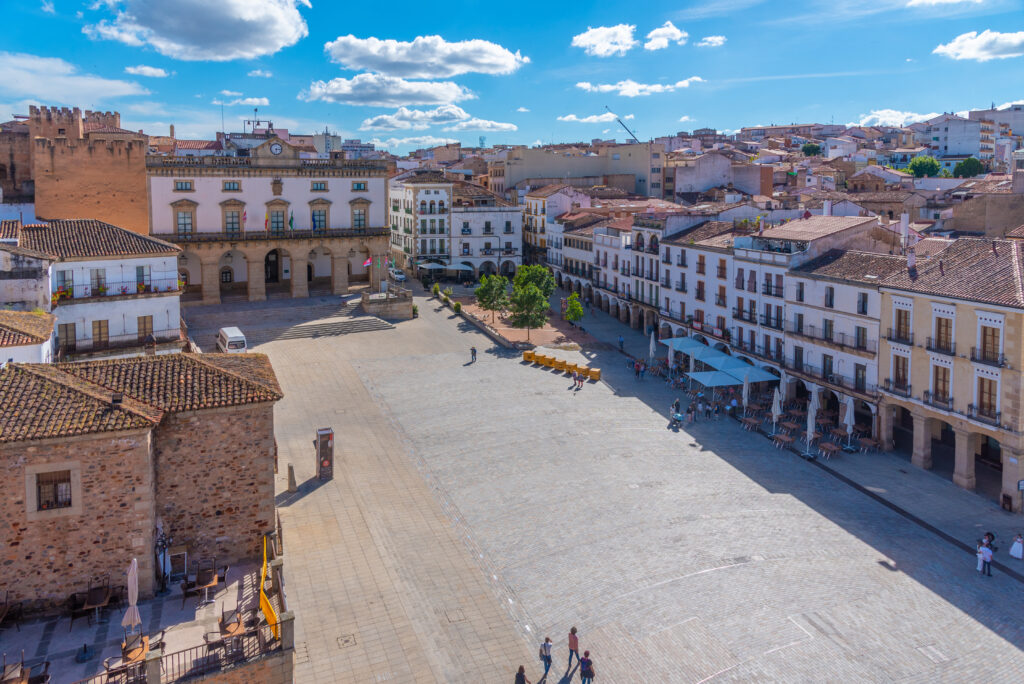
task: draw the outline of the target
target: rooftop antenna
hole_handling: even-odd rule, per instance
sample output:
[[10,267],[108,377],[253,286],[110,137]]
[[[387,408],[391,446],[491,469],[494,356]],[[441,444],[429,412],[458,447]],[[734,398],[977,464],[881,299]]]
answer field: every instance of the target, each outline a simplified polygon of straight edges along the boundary
[[616,121],[624,128],[629,135],[636,143],[641,144],[641,142],[633,132],[626,125],[618,116],[613,113],[607,105],[605,105],[605,109],[616,117]]

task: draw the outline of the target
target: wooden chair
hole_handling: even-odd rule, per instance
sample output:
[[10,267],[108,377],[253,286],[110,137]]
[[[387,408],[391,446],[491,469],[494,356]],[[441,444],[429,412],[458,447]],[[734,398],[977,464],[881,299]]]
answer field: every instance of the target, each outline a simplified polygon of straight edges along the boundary
[[75,592],[69,596],[65,607],[66,613],[70,619],[69,632],[73,627],[74,620],[81,617],[86,617],[89,625],[91,625],[93,610],[85,608],[87,596],[87,592]]
[[181,584],[182,598],[182,608],[184,608],[187,598],[191,595],[198,597],[200,597],[203,590],[197,586],[195,581],[184,580]]

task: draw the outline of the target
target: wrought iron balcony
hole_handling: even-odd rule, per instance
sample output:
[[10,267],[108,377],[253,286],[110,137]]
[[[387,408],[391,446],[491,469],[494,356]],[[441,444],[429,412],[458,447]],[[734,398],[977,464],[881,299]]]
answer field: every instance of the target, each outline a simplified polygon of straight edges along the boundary
[[968,406],[968,417],[993,425],[998,426],[1001,424],[1001,412],[992,407],[987,407],[972,404]]
[[679,292],[686,293],[687,291],[687,287],[685,281],[676,281],[675,286],[675,290]]
[[926,341],[926,350],[933,352],[952,356],[956,356],[956,343],[945,340],[940,340],[929,336]]
[[901,344],[914,345],[914,333],[907,330],[889,328],[886,337],[889,341]]
[[910,384],[906,383],[901,383],[888,378],[886,378],[883,386],[884,390],[892,394],[909,398],[911,396],[912,388]]
[[946,396],[930,391],[924,391],[922,394],[922,400],[926,403],[941,410],[952,411],[953,409],[953,398],[950,396]]
[[981,363],[998,367],[1002,367],[1006,365],[1006,356],[990,349],[971,347],[971,360],[975,362]]
[[732,318],[753,324],[757,324],[757,317],[754,312],[734,307],[732,310]]
[[773,285],[765,282],[762,286],[762,294],[769,296],[779,297],[779,298],[783,297],[783,288],[778,286]]

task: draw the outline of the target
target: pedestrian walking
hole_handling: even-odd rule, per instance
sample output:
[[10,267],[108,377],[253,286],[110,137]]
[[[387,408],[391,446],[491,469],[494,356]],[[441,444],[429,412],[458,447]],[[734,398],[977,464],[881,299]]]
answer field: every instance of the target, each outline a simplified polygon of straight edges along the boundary
[[577,629],[574,625],[570,630],[568,638],[569,658],[567,667],[567,671],[571,668],[573,656],[575,655],[578,663],[580,661],[578,649],[578,642]]
[[736,415],[738,404],[737,400],[734,396],[730,401],[730,412],[733,417],[737,416]]
[[640,362],[635,360],[634,365],[634,371],[635,379],[639,381],[640,375]]
[[700,415],[704,412],[704,404],[702,400],[698,400],[695,413],[695,419],[699,419]]
[[471,347],[471,363],[475,363],[477,359],[477,350],[474,345],[474,347]]
[[977,544],[977,552],[976,550],[977,563],[976,570],[979,574],[982,573],[983,567],[983,560],[981,551],[982,543],[979,541]]
[[541,644],[539,653],[540,659],[544,665],[544,679],[547,675],[552,663],[552,657],[551,653],[552,643],[550,637],[546,637],[544,642]]
[[586,378],[586,377],[582,372],[578,374],[578,378],[579,388],[582,389],[584,385]]
[[686,412],[687,418],[687,422],[693,423],[694,419],[694,405],[691,403],[689,403]]
[[574,369],[572,373],[573,385],[574,388],[578,387],[579,382],[578,381],[578,371]]
[[624,338],[620,334],[618,338],[618,343],[620,352],[622,352],[624,348]]
[[1014,539],[1009,552],[1011,556],[1019,560],[1024,559],[1024,535],[1018,533]]
[[676,414],[680,412],[680,407],[681,405],[680,400],[677,396],[671,405],[671,413]]
[[582,684],[592,684],[595,673],[593,661],[590,657],[589,651],[584,651],[584,655],[580,662],[580,671]]
[[710,421],[712,413],[712,404],[708,401],[705,405],[705,419]]
[[982,574],[989,577],[992,577],[991,568],[991,564],[993,555],[991,546],[987,542],[983,542],[980,550],[982,562]]
[[527,679],[525,673],[525,667],[521,665],[518,670],[515,676],[514,684],[531,684],[530,680]]
[[647,367],[645,362],[641,362],[640,367],[640,380],[642,381],[644,378],[645,372],[646,374]]
[[720,416],[720,411],[721,407],[720,402],[715,402],[713,412],[714,416],[714,420],[719,420]]

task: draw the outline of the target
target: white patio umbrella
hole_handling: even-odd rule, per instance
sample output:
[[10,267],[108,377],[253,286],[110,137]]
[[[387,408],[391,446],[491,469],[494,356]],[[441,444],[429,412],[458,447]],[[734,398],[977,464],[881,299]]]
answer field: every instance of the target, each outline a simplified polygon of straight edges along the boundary
[[127,583],[128,601],[129,605],[122,619],[122,626],[126,627],[133,632],[136,625],[141,625],[141,617],[137,606],[138,596],[138,563],[137,559],[133,558],[127,572]]
[[747,406],[749,403],[750,386],[749,379],[745,377],[744,379],[742,391],[742,401],[745,411]]
[[651,334],[649,352],[649,356],[652,361],[654,360],[657,351],[655,334],[653,330],[652,330]]
[[777,430],[777,424],[783,412],[781,395],[778,388],[776,387],[773,393],[773,397],[771,409],[771,414],[773,425],[773,434],[776,434]]
[[810,403],[807,408],[807,420],[806,431],[807,435],[806,439],[807,447],[804,456],[813,456],[811,449],[812,436],[815,432],[817,411],[819,407],[818,391],[816,387],[811,393]]
[[855,414],[854,401],[852,395],[847,395],[845,398],[845,403],[844,422],[848,436],[847,446],[850,446],[852,439],[852,435],[855,424]]

